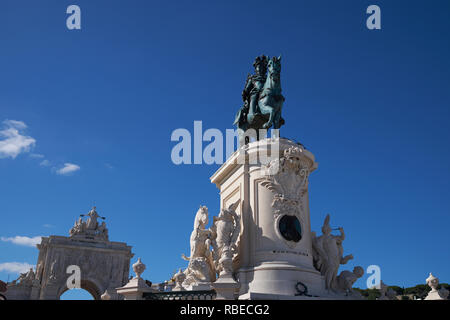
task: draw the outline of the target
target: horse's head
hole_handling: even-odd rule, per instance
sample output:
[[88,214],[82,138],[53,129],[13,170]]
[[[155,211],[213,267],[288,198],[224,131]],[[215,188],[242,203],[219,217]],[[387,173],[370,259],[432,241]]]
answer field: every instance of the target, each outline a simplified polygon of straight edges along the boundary
[[205,206],[200,206],[196,214],[194,224],[194,229],[196,229],[200,227],[201,226],[206,226],[204,225],[208,224],[208,208]]
[[281,72],[281,56],[277,57],[273,57],[269,60],[268,65],[268,71],[269,75],[273,76],[274,75],[279,77],[279,76]]

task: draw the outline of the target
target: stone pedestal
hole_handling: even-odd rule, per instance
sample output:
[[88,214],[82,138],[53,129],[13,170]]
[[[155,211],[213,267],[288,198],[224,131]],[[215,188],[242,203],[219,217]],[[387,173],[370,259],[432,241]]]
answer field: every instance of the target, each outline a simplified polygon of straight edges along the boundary
[[[232,263],[240,284],[239,295],[243,298],[260,295],[268,299],[274,299],[285,297],[293,297],[297,294],[296,285],[300,281],[307,286],[309,295],[324,295],[324,283],[323,278],[313,265],[312,246],[308,192],[308,175],[317,168],[314,155],[299,144],[287,139],[279,138],[252,142],[235,152],[210,179],[219,188],[221,208],[226,208],[240,199],[240,204],[236,211],[241,217],[241,233],[239,241],[239,253]],[[267,158],[272,159],[268,164]]]
[[232,276],[229,274],[224,274],[226,275],[221,275],[218,280],[215,281],[212,285],[216,292],[216,300],[235,300],[239,291],[240,284],[234,280]]
[[133,277],[125,286],[118,288],[116,288],[116,291],[119,295],[123,296],[125,300],[142,300],[143,298],[143,293],[148,292],[153,292],[154,290],[148,286],[145,282],[145,280],[139,277]]
[[117,294],[122,295],[125,300],[143,300],[143,293],[148,292],[154,292],[156,291],[146,284],[145,279],[141,278],[141,274],[145,271],[146,267],[145,264],[142,263],[141,258],[138,258],[138,261],[132,265],[134,271],[136,275],[124,286],[116,289]]

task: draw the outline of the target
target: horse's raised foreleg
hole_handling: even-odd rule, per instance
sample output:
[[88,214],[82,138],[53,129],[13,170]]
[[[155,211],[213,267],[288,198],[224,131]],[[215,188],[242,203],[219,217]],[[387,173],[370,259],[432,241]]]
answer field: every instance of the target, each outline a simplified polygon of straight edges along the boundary
[[273,108],[269,106],[267,107],[270,108],[269,119],[265,124],[264,122],[263,129],[267,129],[271,127],[273,123],[274,119],[275,112],[274,108]]
[[274,129],[279,129],[280,127],[281,111],[277,111],[274,116],[273,124],[274,128],[273,126]]

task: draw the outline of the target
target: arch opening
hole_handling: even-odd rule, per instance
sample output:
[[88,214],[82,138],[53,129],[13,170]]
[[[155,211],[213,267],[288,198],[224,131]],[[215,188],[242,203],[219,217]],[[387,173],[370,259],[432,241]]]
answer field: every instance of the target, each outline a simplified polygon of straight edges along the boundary
[[60,300],[94,300],[94,298],[87,290],[83,289],[79,289],[73,288],[75,289],[70,289],[65,291],[60,297]]
[[93,282],[86,280],[81,280],[81,289],[69,289],[65,285],[59,296],[59,300],[101,300],[101,294],[99,289]]

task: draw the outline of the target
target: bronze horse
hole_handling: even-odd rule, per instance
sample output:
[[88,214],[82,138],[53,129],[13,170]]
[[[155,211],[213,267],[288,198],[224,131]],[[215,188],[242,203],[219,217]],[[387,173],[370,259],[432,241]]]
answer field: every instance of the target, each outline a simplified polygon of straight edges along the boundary
[[[281,115],[282,106],[285,99],[281,93],[281,83],[280,79],[281,67],[281,57],[273,57],[268,61],[267,66],[268,74],[264,85],[259,95],[257,107],[253,114],[249,108],[249,101],[246,100],[243,107],[238,112],[234,123],[238,128],[244,132],[250,129],[256,130],[256,138],[259,139],[259,129],[268,129],[273,126],[274,129],[279,129],[285,122]],[[240,132],[241,137],[242,132]]]

